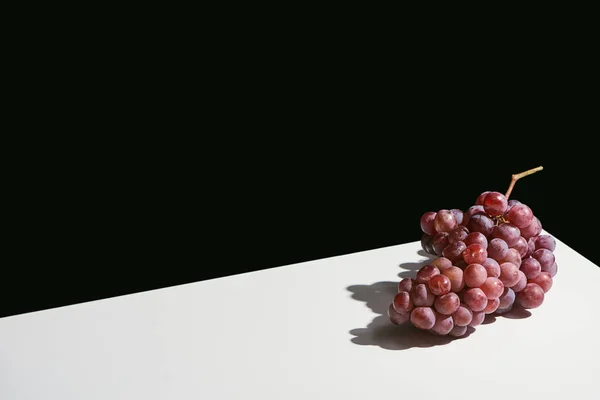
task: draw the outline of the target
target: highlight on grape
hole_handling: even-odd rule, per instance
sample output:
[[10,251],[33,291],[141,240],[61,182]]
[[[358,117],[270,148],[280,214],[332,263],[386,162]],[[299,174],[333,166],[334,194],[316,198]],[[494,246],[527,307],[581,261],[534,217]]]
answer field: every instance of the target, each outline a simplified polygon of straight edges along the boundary
[[388,309],[388,315],[391,322],[397,325],[408,323],[436,335],[465,336],[468,327],[475,327],[481,324],[487,314],[503,315],[515,307],[530,309],[540,307],[551,287],[558,268],[554,253],[556,242],[553,236],[542,234],[542,225],[529,206],[515,199],[508,200],[515,184],[521,178],[542,170],[541,166],[512,176],[507,192],[486,191],[480,194],[473,205],[464,211],[459,209],[443,209],[436,212],[430,211],[423,214],[419,222],[422,231],[421,244],[423,250],[436,257],[417,272],[415,278],[404,278],[398,285],[398,291]]

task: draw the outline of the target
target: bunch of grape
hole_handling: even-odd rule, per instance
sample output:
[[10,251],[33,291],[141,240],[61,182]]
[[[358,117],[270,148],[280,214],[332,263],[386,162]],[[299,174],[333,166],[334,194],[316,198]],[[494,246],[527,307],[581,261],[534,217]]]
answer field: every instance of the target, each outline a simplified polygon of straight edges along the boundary
[[388,309],[388,316],[395,325],[410,321],[415,327],[439,335],[464,336],[469,326],[474,327],[482,323],[486,314],[504,314],[515,306],[530,309],[540,306],[551,287],[558,268],[553,251],[556,246],[555,239],[549,235],[543,235],[541,222],[527,205],[515,200],[508,200],[505,195],[494,191],[482,193],[477,199],[476,204],[464,212],[456,209],[424,213],[420,222],[423,233],[421,243],[424,250],[437,257],[418,271],[415,278],[406,278],[399,282],[398,291]]

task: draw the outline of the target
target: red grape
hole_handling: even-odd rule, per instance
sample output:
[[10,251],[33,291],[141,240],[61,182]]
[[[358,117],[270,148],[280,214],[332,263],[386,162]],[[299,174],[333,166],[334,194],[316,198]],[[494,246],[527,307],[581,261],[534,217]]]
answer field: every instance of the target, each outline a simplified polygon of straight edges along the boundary
[[446,315],[439,313],[435,313],[436,320],[434,326],[430,330],[432,333],[440,335],[446,335],[453,329],[454,325],[453,319],[450,315]]
[[448,210],[441,210],[437,212],[435,217],[433,221],[433,226],[437,232],[447,232],[456,227],[457,226],[457,222],[456,218],[452,212]]
[[418,284],[413,287],[413,289],[411,293],[414,306],[424,307],[428,307],[433,306],[435,300],[435,296],[431,292],[428,287],[424,284]]
[[442,255],[443,249],[449,244],[448,239],[449,234],[446,232],[440,232],[435,235],[432,240],[432,247],[436,255]]
[[513,248],[509,248],[509,249],[506,256],[502,259],[502,262],[510,262],[514,264],[519,268],[521,264],[522,260],[520,254],[517,250]]
[[464,302],[471,310],[475,312],[484,310],[487,305],[487,297],[483,291],[479,288],[470,288],[465,291],[463,295]]
[[454,324],[458,326],[467,326],[472,321],[473,315],[472,311],[468,308],[463,305],[461,305],[452,315],[452,316],[454,320]]
[[483,201],[483,205],[486,212],[490,215],[496,216],[497,215],[501,215],[505,213],[508,207],[508,202],[506,198],[503,194],[494,191],[487,194]]
[[542,270],[545,270],[552,266],[555,261],[555,257],[552,251],[542,248],[534,251],[531,257],[537,260],[540,264]]
[[451,288],[451,281],[447,276],[440,274],[441,275],[436,275],[431,278],[428,285],[430,290],[434,295],[439,296],[450,292]]
[[481,264],[486,260],[488,256],[487,250],[483,246],[479,244],[472,244],[468,246],[465,249],[462,254],[464,261],[468,264],[476,264],[474,263]]
[[[470,325],[468,326],[475,327],[481,324],[485,318],[485,314],[482,308],[482,310],[477,312],[473,312],[473,316],[472,321],[468,324]],[[488,305],[486,300],[484,308]]]
[[472,232],[467,235],[467,236],[464,241],[464,243],[468,246],[472,244],[479,244],[483,246],[483,247],[487,249],[488,247],[488,241],[486,237],[482,233],[478,232]]
[[451,285],[451,291],[457,292],[463,289],[465,284],[464,279],[464,275],[463,270],[455,266],[452,266],[441,273],[448,277],[450,281]]
[[481,214],[485,215],[485,211],[482,205],[476,205],[471,207],[464,213],[463,218],[462,225],[467,226],[469,221],[472,216],[477,214]]
[[460,241],[464,241],[469,233],[467,228],[463,226],[457,226],[456,228],[452,229],[449,233],[448,240],[449,244],[454,243]]
[[412,288],[416,285],[416,281],[413,279],[407,277],[401,280],[398,285],[398,292],[405,291],[410,293],[412,290]]
[[420,222],[420,226],[423,232],[427,234],[432,236],[436,234],[437,233],[434,226],[434,220],[436,216],[437,212],[427,212],[421,217]]
[[488,257],[494,258],[496,260],[502,260],[507,254],[509,248],[507,244],[503,239],[498,238],[494,238],[489,241],[487,250],[488,254]]
[[393,300],[392,304],[396,312],[403,314],[408,314],[413,308],[413,302],[409,293],[404,291],[396,294]]
[[518,271],[519,279],[516,284],[515,284],[510,288],[515,292],[519,292],[524,289],[527,283],[527,279],[526,276],[523,271],[520,270]]
[[504,285],[500,279],[493,277],[488,277],[480,287],[480,288],[486,295],[487,299],[494,299],[499,298],[503,294],[504,290]]
[[552,236],[548,235],[539,235],[535,240],[535,249],[537,250],[542,249],[546,249],[552,252],[555,250],[556,246],[556,242],[554,238]]
[[541,272],[541,266],[539,262],[534,258],[530,257],[523,260],[521,264],[520,269],[525,275],[527,279],[533,279],[537,277]]
[[490,191],[486,191],[482,193],[481,193],[478,197],[475,203],[477,205],[482,205],[483,207],[485,197],[490,193]]
[[553,280],[550,274],[550,273],[544,271],[539,274],[536,278],[528,280],[528,283],[534,283],[540,286],[544,292],[545,294],[549,291],[553,284]]
[[497,261],[493,258],[488,257],[484,263],[482,264],[486,270],[487,272],[487,276],[489,277],[493,277],[498,278],[500,275],[500,267]]
[[426,330],[431,329],[434,325],[436,320],[434,312],[430,307],[417,307],[412,310],[410,315],[410,319],[413,325],[418,328]]
[[444,257],[439,257],[437,258],[431,262],[431,265],[437,268],[442,272],[447,269],[453,266],[452,262],[448,259]]
[[391,322],[395,324],[396,325],[400,325],[406,322],[410,319],[410,314],[401,314],[395,311],[391,303],[388,308],[388,316]]
[[535,283],[528,283],[525,288],[516,295],[516,302],[524,308],[529,309],[536,308],[540,306],[543,302],[544,298],[544,291],[540,286]]
[[483,311],[486,314],[490,314],[494,312],[498,309],[500,302],[501,301],[497,298],[495,299],[489,299],[485,308]]
[[542,268],[542,271],[548,272],[549,273],[551,277],[553,277],[557,274],[558,266],[556,260],[553,264],[553,265],[546,269]]
[[504,288],[504,293],[500,296],[499,301],[500,299],[500,303],[498,308],[503,310],[508,309],[512,307],[515,300],[516,295],[512,288]]
[[425,265],[418,271],[416,275],[416,279],[417,283],[421,283],[425,284],[434,276],[440,274],[440,273],[439,269],[431,265]]
[[519,228],[524,228],[530,225],[533,220],[534,216],[532,210],[525,204],[520,203],[511,207],[509,211],[507,212],[506,217],[507,220]]
[[508,223],[504,223],[494,227],[493,231],[492,236],[496,238],[499,238],[505,241],[508,247],[513,247],[517,242],[521,236],[519,228],[512,224]]
[[532,237],[537,236],[541,233],[542,229],[542,225],[540,221],[537,217],[534,216],[533,221],[529,225],[525,227],[520,229],[521,230],[521,234],[524,238],[528,239]]
[[455,325],[453,329],[449,332],[449,335],[455,337],[460,337],[465,335],[467,331],[467,326],[457,326]]
[[460,241],[447,245],[442,252],[443,256],[449,259],[453,262],[455,262],[462,259],[462,252],[468,247],[462,242]]
[[486,215],[480,214],[474,214],[469,220],[467,227],[471,232],[475,231],[484,234],[487,238],[491,237],[494,227],[494,223],[492,219]]
[[500,268],[501,272],[499,278],[506,287],[510,287],[514,285],[518,282],[519,278],[519,271],[518,267],[514,264],[510,262],[505,262],[500,264]]
[[440,296],[436,298],[434,304],[437,311],[445,315],[450,315],[454,313],[458,309],[460,305],[460,299],[456,293],[451,292]]
[[487,272],[483,265],[476,263],[468,265],[464,271],[464,280],[466,285],[472,288],[480,287],[485,281],[487,277]]
[[464,218],[464,214],[462,210],[458,209],[451,209],[450,211],[453,213],[456,219],[458,225],[461,225]]
[[527,253],[528,249],[528,242],[524,237],[520,236],[516,244],[512,246],[512,247],[518,251],[522,259],[523,258],[524,258]]

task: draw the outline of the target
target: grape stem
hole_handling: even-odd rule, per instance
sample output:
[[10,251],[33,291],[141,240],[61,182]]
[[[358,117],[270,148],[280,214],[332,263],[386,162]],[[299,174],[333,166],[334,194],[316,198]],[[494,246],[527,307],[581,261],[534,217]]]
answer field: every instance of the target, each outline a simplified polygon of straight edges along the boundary
[[539,171],[543,170],[543,166],[538,166],[540,167],[535,168],[522,172],[518,174],[513,174],[512,177],[511,182],[505,195],[507,201],[513,189],[516,182],[520,179],[527,176]]

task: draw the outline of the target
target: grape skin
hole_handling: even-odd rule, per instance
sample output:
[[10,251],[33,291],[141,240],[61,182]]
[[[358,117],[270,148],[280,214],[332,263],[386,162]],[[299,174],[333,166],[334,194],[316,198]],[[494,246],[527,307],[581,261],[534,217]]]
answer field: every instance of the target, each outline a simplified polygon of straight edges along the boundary
[[456,218],[452,212],[444,209],[437,212],[433,222],[435,230],[438,232],[447,232],[456,227],[457,226],[457,222]]
[[543,249],[547,249],[553,253],[556,247],[556,242],[554,238],[552,236],[548,235],[539,235],[535,240],[535,250]]
[[432,247],[436,255],[442,255],[443,249],[448,246],[449,242],[448,243],[448,238],[449,234],[446,232],[440,232],[435,235],[432,240]]
[[451,209],[450,211],[453,213],[456,219],[457,223],[457,225],[461,225],[464,218],[464,214],[462,210],[458,209]]
[[482,214],[474,214],[469,220],[467,227],[471,232],[476,231],[485,234],[486,238],[490,238],[493,232],[494,228],[494,223],[492,219],[486,215]]
[[439,313],[435,313],[436,320],[434,326],[430,330],[432,333],[440,335],[447,335],[454,327],[454,321],[450,315],[444,315]]
[[436,275],[441,274],[440,273],[439,269],[431,265],[425,265],[418,271],[416,275],[416,279],[417,283],[422,284],[427,284],[432,277]]
[[475,312],[484,310],[487,305],[487,297],[483,291],[479,288],[470,288],[465,291],[463,295],[464,299],[464,303],[473,311]]
[[516,249],[510,248],[509,249],[507,253],[507,254],[502,261],[503,262],[509,262],[514,264],[519,268],[521,264],[522,260],[520,254]]
[[480,205],[483,206],[485,198],[491,191],[485,191],[479,195],[475,203],[476,205]]
[[443,256],[449,259],[453,262],[455,262],[461,259],[462,257],[462,253],[466,248],[467,247],[464,243],[460,241],[455,243],[447,245],[442,252]]
[[448,239],[448,243],[450,244],[465,240],[469,233],[467,228],[463,226],[457,226],[456,228],[452,229],[449,233]]
[[442,272],[453,266],[452,262],[448,259],[445,257],[439,257],[437,258],[431,262],[431,265],[437,268]]
[[464,275],[463,270],[455,266],[452,266],[441,273],[448,277],[450,281],[451,285],[451,291],[457,292],[463,289],[465,285],[464,279]]
[[515,292],[519,292],[524,289],[527,283],[527,279],[523,271],[520,270],[518,271],[519,279],[516,284],[515,284],[510,288]]
[[485,211],[482,205],[475,205],[471,207],[464,213],[463,218],[462,225],[467,226],[469,221],[472,216],[477,214],[481,214],[485,215]]
[[464,261],[468,264],[476,264],[474,263],[481,264],[486,260],[488,256],[487,250],[483,246],[479,244],[473,244],[466,247],[462,254]]
[[411,293],[414,306],[423,307],[429,307],[433,306],[435,300],[435,296],[431,292],[428,287],[424,284],[417,284],[413,289]]
[[500,267],[497,261],[493,258],[488,257],[484,263],[482,264],[486,270],[487,272],[487,276],[489,277],[493,277],[498,278],[500,275],[500,271],[501,273]]
[[395,311],[401,314],[408,314],[413,308],[413,302],[409,293],[404,291],[396,294],[393,300],[392,304]]
[[486,195],[483,201],[484,210],[490,215],[501,215],[505,213],[508,207],[508,202],[505,196],[498,192],[493,191]]
[[526,239],[528,239],[532,237],[537,236],[541,233],[542,229],[542,225],[540,221],[537,217],[534,216],[532,223],[525,227],[521,229],[521,235]]
[[516,297],[516,293],[511,289],[513,288],[506,288],[505,286],[504,293],[500,296],[499,301],[500,299],[499,309],[507,309],[511,308],[514,302]]
[[511,287],[517,283],[519,279],[519,270],[516,265],[510,262],[503,262],[500,266],[501,273],[499,278],[506,287]]
[[556,274],[557,274],[558,266],[557,262],[555,261],[552,266],[546,269],[542,268],[542,271],[548,272],[553,279]]
[[467,236],[464,241],[464,243],[468,246],[472,244],[479,244],[483,246],[483,247],[487,249],[488,247],[488,241],[486,237],[482,233],[478,232],[472,232],[467,235]]
[[516,298],[516,302],[524,308],[527,309],[531,309],[539,307],[543,303],[544,299],[544,292],[542,288],[538,285],[534,283],[528,283],[524,289],[517,294]]
[[480,287],[481,290],[485,293],[488,300],[498,299],[503,293],[504,291],[504,285],[500,279],[492,277],[488,277]]
[[489,241],[488,248],[487,247],[488,256],[496,260],[501,260],[507,255],[509,248],[507,244],[503,239],[499,238],[494,238]]
[[534,283],[541,287],[545,294],[546,293],[551,289],[551,288],[553,284],[553,280],[549,272],[542,271],[536,278],[528,280],[528,283]]
[[521,258],[523,258],[530,257],[533,253],[535,250],[535,237],[534,237],[527,239],[528,247],[526,254]]
[[552,265],[555,261],[555,257],[553,253],[549,250],[544,248],[534,251],[531,257],[535,259],[539,262],[541,267],[543,270],[547,269],[552,266]]
[[541,265],[535,258],[529,257],[522,261],[520,269],[525,275],[528,280],[536,278],[542,271]]
[[421,217],[420,221],[420,225],[421,229],[424,233],[432,236],[436,234],[437,233],[434,226],[434,220],[437,214],[436,212],[427,212]]
[[395,311],[392,305],[393,304],[390,304],[387,313],[389,318],[392,323],[396,325],[400,325],[406,322],[410,319],[410,314],[401,314]]
[[449,335],[455,337],[460,337],[465,335],[467,331],[467,326],[457,326],[455,325],[453,329],[449,332]]
[[442,274],[431,277],[429,281],[429,288],[432,293],[437,296],[443,295],[451,291],[451,283],[450,279],[446,276]]
[[[485,314],[483,311],[479,311],[477,312],[473,312],[473,317],[471,323],[469,323],[469,326],[474,327],[475,327],[481,324],[485,318]],[[487,305],[487,300],[486,302],[486,307]]]
[[450,315],[454,313],[458,309],[460,305],[460,299],[456,293],[451,292],[440,296],[435,299],[434,305],[436,310],[440,313],[446,315]]
[[520,236],[516,244],[512,247],[518,251],[521,256],[522,260],[524,258],[527,253],[529,248],[528,242],[524,237]]
[[416,285],[416,281],[413,279],[408,277],[401,280],[398,285],[398,292],[405,291],[410,293],[411,292],[413,287]]
[[508,223],[504,223],[499,225],[495,227],[493,231],[492,236],[496,238],[499,238],[505,241],[508,247],[513,247],[517,242],[521,236],[521,232],[520,232],[519,228],[512,224]]
[[505,217],[509,222],[513,224],[519,228],[524,228],[528,226],[532,223],[534,216],[532,211],[526,204],[519,203],[510,208]]
[[415,307],[410,314],[410,320],[414,326],[420,329],[427,330],[431,329],[434,325],[436,320],[434,312],[430,307]]
[[464,271],[464,279],[465,283],[468,287],[475,288],[480,287],[485,281],[487,277],[487,271],[483,265],[476,263],[468,265]]
[[484,310],[482,311],[486,314],[490,314],[494,312],[498,309],[500,302],[498,298],[494,299],[492,299],[488,300],[487,304]]
[[471,310],[463,305],[460,305],[459,307],[452,315],[454,322],[455,326],[466,326],[470,324],[472,320],[473,316],[473,314]]

